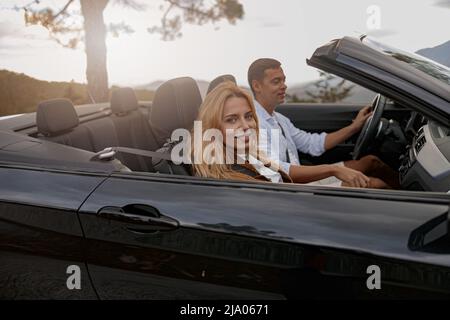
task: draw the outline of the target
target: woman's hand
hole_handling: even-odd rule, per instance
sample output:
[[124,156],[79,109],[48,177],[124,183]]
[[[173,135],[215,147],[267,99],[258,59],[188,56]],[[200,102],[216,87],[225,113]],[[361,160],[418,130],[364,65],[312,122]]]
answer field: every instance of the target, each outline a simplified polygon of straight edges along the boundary
[[365,188],[369,186],[369,183],[370,179],[365,175],[359,171],[342,166],[335,166],[334,171],[334,176],[342,181],[343,181],[342,186],[354,187],[361,188]]

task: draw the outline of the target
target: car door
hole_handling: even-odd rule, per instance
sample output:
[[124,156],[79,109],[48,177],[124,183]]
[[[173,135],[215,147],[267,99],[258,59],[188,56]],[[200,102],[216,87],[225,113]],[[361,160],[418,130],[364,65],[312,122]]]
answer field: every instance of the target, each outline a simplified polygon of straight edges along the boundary
[[[277,106],[276,111],[288,117],[295,126],[302,130],[313,133],[327,132],[328,133],[336,131],[348,126],[357,115],[360,110],[366,106],[362,104],[320,103],[288,103]],[[354,149],[356,140],[359,134],[358,133],[331,149],[327,151],[319,157],[315,157],[305,153],[299,152],[301,163],[306,164],[327,164],[352,159],[351,154]],[[384,110],[383,117],[387,119],[392,119],[400,122],[409,111],[390,102]]]
[[199,183],[191,185],[184,179],[151,174],[113,174],[90,196],[80,209],[80,217],[87,240],[89,271],[100,299],[275,299],[284,298],[275,279],[280,266],[296,259],[295,254],[289,257],[290,244],[277,243],[277,238],[272,239],[265,237],[266,231],[256,229],[251,225],[230,222],[245,214],[245,207],[239,212],[222,207],[229,203],[227,194],[233,197],[233,190],[228,188],[210,188]]
[[[364,191],[318,188],[307,186],[217,181],[188,177],[134,173],[130,174],[114,174],[95,190],[80,210],[80,217],[87,240],[89,270],[95,287],[101,299],[233,299],[355,297],[400,297],[410,294],[418,296],[448,294],[448,280],[443,276],[449,272],[450,260],[449,251],[431,254],[419,246],[412,248],[408,243],[420,243],[417,229],[433,219],[447,217],[449,199],[417,199],[417,194],[393,197],[389,192],[373,190],[373,194]],[[372,265],[380,266],[383,279],[383,291],[376,293],[369,290],[367,268]],[[429,279],[430,274],[438,275],[440,280]],[[398,272],[404,267],[409,273]]]
[[[311,133],[332,132],[336,131],[350,124],[359,111],[365,105],[332,103],[289,103],[278,106],[276,110],[290,119],[295,126],[300,129]],[[334,148],[326,152],[321,157],[314,157],[300,152],[299,155],[303,164],[310,164],[333,163],[339,161],[351,159],[351,153],[353,150],[356,137],[350,139],[338,145]]]
[[365,105],[353,104],[329,103],[287,103],[276,107],[276,111],[281,113],[289,118],[296,127],[309,132],[330,132],[338,130],[350,124],[360,109]]
[[77,214],[78,209],[89,194],[105,177],[61,170],[57,170],[29,165],[8,164],[2,163],[0,169],[0,298],[5,299],[97,299],[96,295],[92,287],[84,260],[83,245],[83,235]]

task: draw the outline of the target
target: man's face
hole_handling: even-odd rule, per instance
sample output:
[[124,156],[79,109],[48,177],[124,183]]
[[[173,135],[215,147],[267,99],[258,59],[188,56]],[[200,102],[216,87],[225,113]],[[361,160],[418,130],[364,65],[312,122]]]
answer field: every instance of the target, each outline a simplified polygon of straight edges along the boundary
[[254,84],[253,87],[257,98],[259,102],[269,107],[274,107],[284,102],[286,93],[287,86],[285,84],[286,77],[285,76],[282,67],[270,69],[265,70],[264,77],[262,81],[258,81],[254,80]]

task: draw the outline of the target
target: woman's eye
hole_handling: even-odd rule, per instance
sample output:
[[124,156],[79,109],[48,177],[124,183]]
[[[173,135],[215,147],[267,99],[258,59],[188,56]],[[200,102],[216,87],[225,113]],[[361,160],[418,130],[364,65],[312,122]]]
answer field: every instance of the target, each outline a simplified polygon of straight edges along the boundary
[[251,114],[247,115],[246,115],[245,119],[249,121],[252,120],[253,120],[253,115]]
[[236,119],[234,118],[229,118],[225,121],[228,123],[234,124],[236,121]]

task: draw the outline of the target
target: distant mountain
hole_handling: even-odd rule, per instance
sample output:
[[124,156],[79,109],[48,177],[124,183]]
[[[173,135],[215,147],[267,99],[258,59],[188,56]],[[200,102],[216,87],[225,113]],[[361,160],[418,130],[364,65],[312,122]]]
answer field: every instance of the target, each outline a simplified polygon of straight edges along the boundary
[[416,53],[425,57],[433,60],[439,63],[448,67],[450,67],[450,41],[448,41],[440,45],[430,48],[425,48],[417,51]]
[[[139,90],[145,89],[144,90],[156,91],[160,85],[161,85],[166,81],[160,80],[156,80],[158,81],[154,81],[147,84],[135,86],[134,89]],[[204,98],[206,94],[209,83],[208,81],[200,80],[194,80],[196,81],[200,91],[202,98]]]

